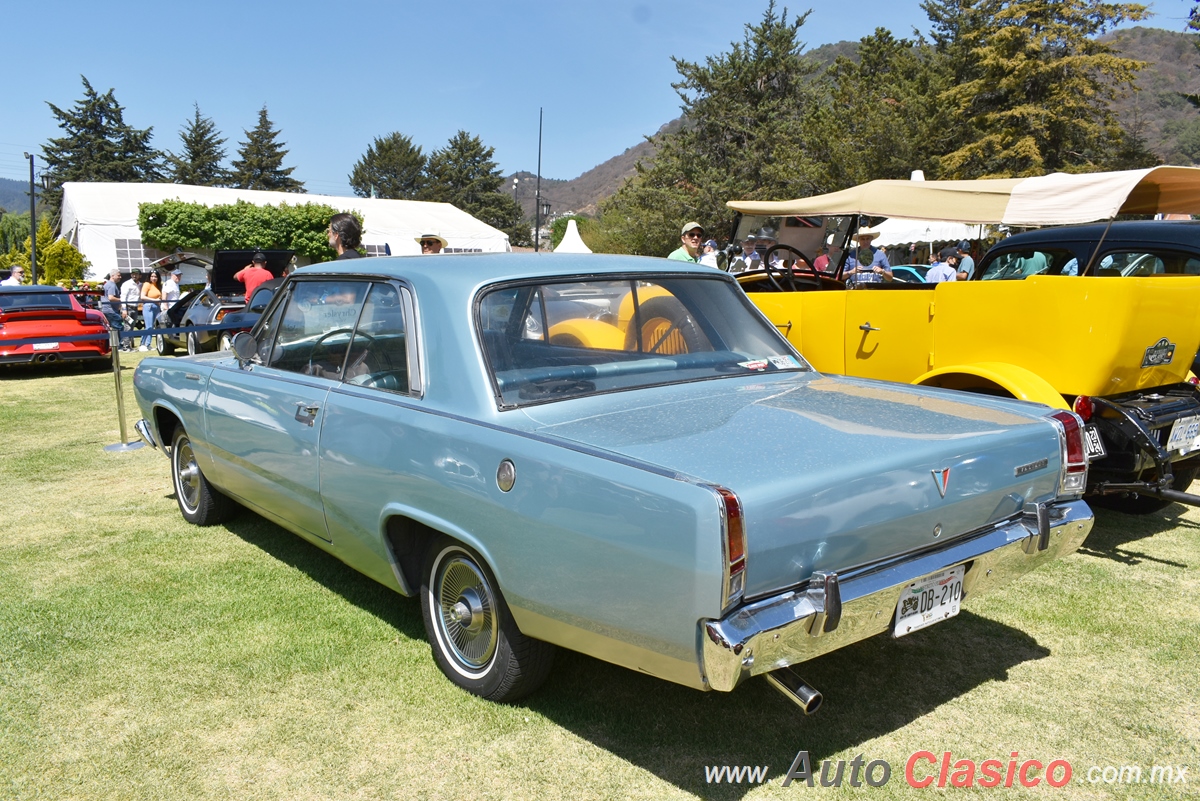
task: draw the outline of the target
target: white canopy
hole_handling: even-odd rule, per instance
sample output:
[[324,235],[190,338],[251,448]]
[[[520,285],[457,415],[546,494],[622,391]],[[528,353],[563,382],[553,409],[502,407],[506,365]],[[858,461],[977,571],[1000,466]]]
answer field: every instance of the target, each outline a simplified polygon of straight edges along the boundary
[[729,201],[726,206],[743,213],[764,216],[819,216],[864,214],[875,217],[901,217],[972,223],[997,223],[1021,226],[1064,225],[1109,219],[1118,214],[1200,213],[1200,168],[1163,166],[1137,170],[1080,174],[1056,174],[1027,178],[944,181],[902,180],[876,180],[834,193],[787,201]]
[[578,231],[575,219],[569,219],[563,238],[559,244],[553,251],[557,253],[592,253],[591,249],[584,243]]
[[873,244],[882,247],[888,247],[919,242],[925,243],[936,242],[956,242],[982,239],[985,234],[984,230],[985,226],[927,220],[918,220],[892,217],[875,226],[879,233]]
[[424,234],[437,233],[449,242],[444,252],[510,252],[508,236],[450,204],[289,193],[158,183],[67,182],[63,184],[62,236],[75,245],[92,264],[91,276],[105,276],[113,267],[143,266],[155,253],[143,251],[137,220],[139,203],[178,200],[212,206],[231,204],[241,201],[259,205],[322,203],[342,211],[358,211],[364,220],[363,244],[369,255],[382,255],[387,248],[394,255],[420,254],[416,238]]

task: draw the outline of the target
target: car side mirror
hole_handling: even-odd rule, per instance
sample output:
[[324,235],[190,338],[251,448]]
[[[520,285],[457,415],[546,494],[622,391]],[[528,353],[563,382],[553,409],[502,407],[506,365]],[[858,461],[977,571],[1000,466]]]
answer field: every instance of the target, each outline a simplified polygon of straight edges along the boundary
[[258,344],[253,335],[247,332],[239,332],[234,337],[231,344],[233,353],[238,360],[240,366],[244,366],[257,354],[258,348]]

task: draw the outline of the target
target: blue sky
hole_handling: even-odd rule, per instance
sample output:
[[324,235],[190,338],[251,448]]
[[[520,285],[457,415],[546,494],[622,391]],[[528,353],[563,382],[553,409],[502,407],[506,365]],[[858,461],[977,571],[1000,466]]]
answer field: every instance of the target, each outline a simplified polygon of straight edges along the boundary
[[[696,61],[722,52],[766,9],[766,0],[615,0],[393,2],[354,0],[338,3],[215,0],[190,4],[120,0],[108,3],[65,1],[49,7],[17,2],[6,7],[3,52],[9,68],[0,109],[0,177],[28,178],[24,150],[40,154],[41,144],[60,133],[45,101],[67,108],[82,95],[81,74],[101,92],[113,87],[131,125],[153,128],[156,148],[179,150],[178,131],[191,116],[194,101],[220,128],[231,158],[264,102],[290,153],[285,163],[312,193],[349,194],[346,176],[374,137],[400,130],[427,152],[442,146],[460,128],[484,139],[504,172],[536,169],[538,109],[544,107],[543,176],[570,179],[634,145],[680,113],[680,102],[670,85],[677,76],[670,56]],[[817,2],[801,33],[808,46],[862,37],[881,25],[901,36],[928,25],[918,0]],[[1159,0],[1151,25],[1182,31],[1190,2]],[[789,5],[791,13],[810,5]]]

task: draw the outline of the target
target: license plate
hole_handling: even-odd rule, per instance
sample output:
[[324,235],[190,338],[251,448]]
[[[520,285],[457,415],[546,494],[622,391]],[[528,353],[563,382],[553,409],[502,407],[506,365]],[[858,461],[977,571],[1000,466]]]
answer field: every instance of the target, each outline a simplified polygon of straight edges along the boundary
[[49,342],[47,343],[34,343],[32,347],[33,351],[57,350],[59,347],[59,342]]
[[1084,435],[1086,454],[1089,461],[1105,457],[1107,455],[1103,440],[1097,428],[1093,426],[1086,426]]
[[897,603],[894,636],[900,637],[959,614],[962,595],[962,584],[966,566],[961,565],[920,579],[910,584],[903,590]]
[[1177,420],[1173,425],[1166,447],[1168,451],[1178,450],[1182,453],[1187,453],[1200,447],[1200,416],[1191,416]]

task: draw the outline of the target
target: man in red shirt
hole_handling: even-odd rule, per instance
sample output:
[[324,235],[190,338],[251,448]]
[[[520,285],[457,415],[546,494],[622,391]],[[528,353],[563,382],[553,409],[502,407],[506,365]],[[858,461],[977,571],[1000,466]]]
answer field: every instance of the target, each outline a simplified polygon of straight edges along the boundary
[[245,299],[248,303],[255,289],[263,283],[276,277],[265,267],[268,258],[262,251],[254,252],[251,263],[235,274],[234,279],[245,284]]

